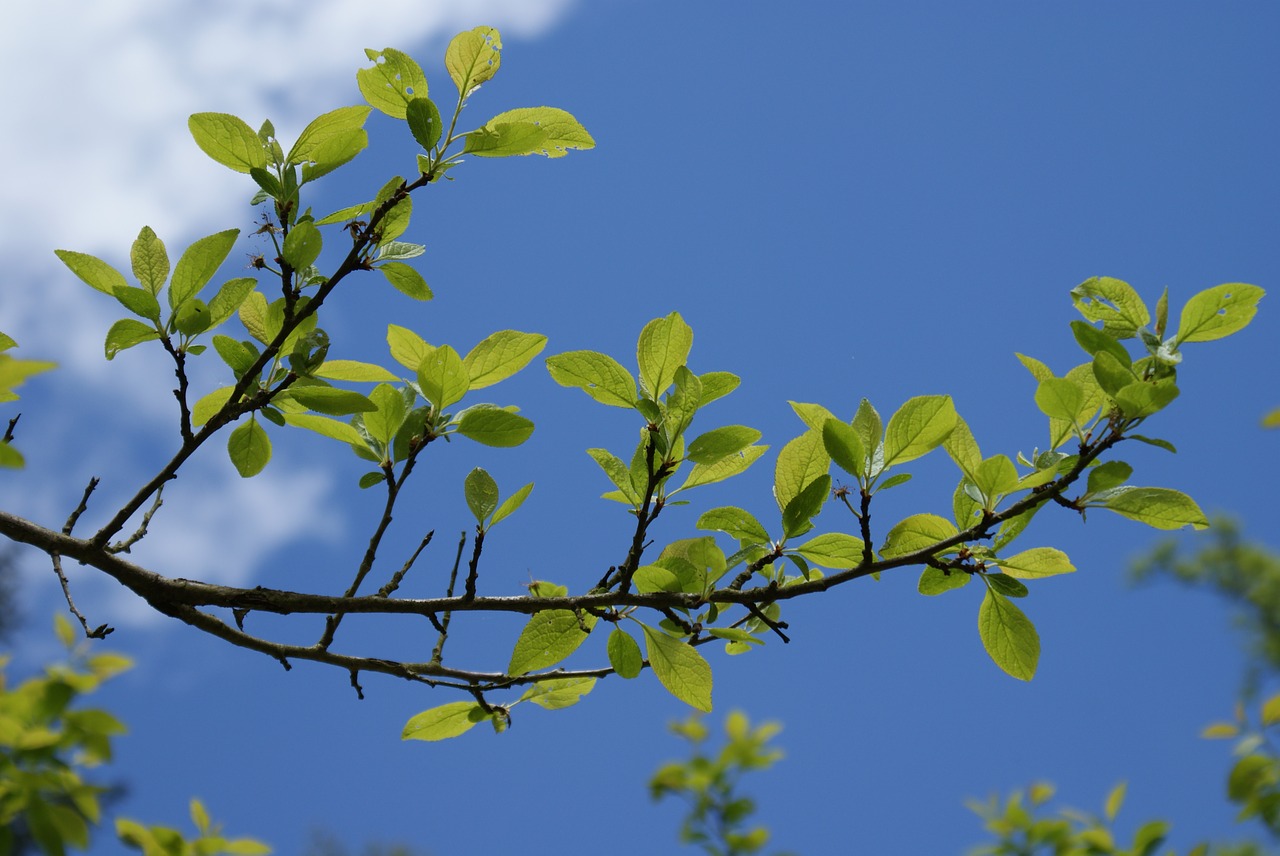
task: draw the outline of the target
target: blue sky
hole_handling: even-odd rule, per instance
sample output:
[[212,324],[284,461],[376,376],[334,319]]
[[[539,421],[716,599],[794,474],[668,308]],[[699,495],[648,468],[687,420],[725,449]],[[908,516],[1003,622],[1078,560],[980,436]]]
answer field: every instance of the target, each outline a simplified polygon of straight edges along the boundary
[[[412,236],[429,246],[419,265],[437,296],[415,305],[372,276],[338,295],[325,325],[337,356],[386,362],[387,319],[464,350],[495,329],[547,333],[550,353],[591,347],[630,363],[642,324],[677,309],[695,329],[694,369],[735,371],[744,383],[703,418],[758,427],[775,450],[802,430],[785,401],[818,402],[847,417],[865,395],[887,416],[911,395],[949,392],[988,455],[1046,444],[1020,351],[1063,371],[1083,359],[1070,334],[1070,288],[1092,275],[1121,277],[1152,302],[1167,285],[1173,306],[1212,284],[1277,282],[1276,8],[1269,4],[757,4],[645,2],[386,4],[376,17],[350,4],[228,4],[195,28],[180,5],[140,2],[86,19],[45,3],[9,28],[5,108],[31,125],[1,145],[7,162],[25,164],[1,192],[17,221],[0,242],[11,275],[0,289],[0,325],[30,357],[59,359],[64,368],[25,387],[20,443],[29,466],[0,485],[2,505],[59,525],[90,475],[105,476],[97,511],[130,492],[172,444],[171,377],[143,347],[104,364],[99,343],[117,312],[58,268],[55,246],[97,253],[126,269],[128,244],[145,222],[177,253],[195,236],[252,223],[251,186],[203,157],[185,133],[185,115],[211,109],[274,122],[286,138],[319,112],[360,101],[354,78],[366,47],[398,46],[421,61],[437,97],[452,91],[440,58],[453,31],[489,22],[505,29],[502,71],[470,101],[472,125],[511,107],[551,104],[573,111],[599,145],[561,160],[470,161],[416,201]],[[853,584],[789,607],[792,640],[736,659],[714,655],[716,709],[783,721],[786,761],[751,785],[779,846],[805,853],[959,853],[982,836],[962,800],[1050,778],[1070,804],[1096,809],[1115,781],[1130,781],[1122,829],[1155,816],[1173,819],[1175,845],[1235,835],[1222,787],[1228,747],[1197,738],[1203,724],[1230,715],[1243,663],[1224,608],[1211,597],[1166,586],[1130,590],[1125,569],[1158,533],[1097,511],[1086,521],[1044,513],[1023,541],[1066,549],[1080,573],[1037,583],[1024,606],[1042,634],[1040,673],[1027,685],[1002,674],[977,639],[975,590],[921,599],[912,572]],[[406,841],[429,853],[673,852],[678,806],[649,804],[644,784],[658,763],[683,751],[664,725],[687,711],[647,674],[635,683],[607,679],[578,707],[555,713],[521,707],[509,734],[472,733],[445,744],[402,744],[397,736],[409,715],[453,698],[369,677],[359,703],[341,673],[301,664],[292,671],[148,614],[126,591],[88,578],[72,581],[91,620],[119,626],[109,643],[139,661],[101,700],[132,726],[114,770],[131,785],[122,813],[154,823],[179,823],[193,794],[229,827],[295,853],[314,827],[350,841]],[[413,594],[438,594],[466,515],[461,477],[481,464],[508,490],[534,480],[534,496],[487,544],[482,590],[513,594],[531,576],[585,589],[626,553],[629,517],[596,497],[609,487],[584,448],[630,452],[636,426],[623,414],[558,387],[537,366],[493,391],[496,401],[518,403],[539,429],[524,449],[434,448],[389,556],[436,529]],[[177,484],[138,555],[169,575],[339,590],[375,514],[372,497],[354,491],[361,464],[322,439],[275,434],[277,458],[260,478],[244,483],[213,448]],[[1150,428],[1180,450],[1124,449],[1138,483],[1184,489],[1208,509],[1240,514],[1250,536],[1276,544],[1276,438],[1257,423],[1280,399],[1274,343],[1280,330],[1269,300],[1243,335],[1186,349],[1181,399]],[[317,211],[363,201],[390,176],[413,170],[414,146],[403,126],[374,115],[371,147],[349,168],[317,184]],[[686,538],[700,509],[736,503],[770,520],[772,454],[753,471],[662,517],[658,539]],[[914,482],[885,495],[878,522],[949,509],[956,468],[940,455],[911,466]],[[519,625],[491,618],[462,626],[450,648],[475,666],[504,662]],[[27,562],[25,655],[38,660],[59,591],[34,556]],[[429,645],[414,624],[357,629],[353,644]],[[232,277],[257,244],[245,238],[219,278]],[[197,379],[208,390],[225,382],[211,357]],[[829,509],[819,531],[849,526]]]

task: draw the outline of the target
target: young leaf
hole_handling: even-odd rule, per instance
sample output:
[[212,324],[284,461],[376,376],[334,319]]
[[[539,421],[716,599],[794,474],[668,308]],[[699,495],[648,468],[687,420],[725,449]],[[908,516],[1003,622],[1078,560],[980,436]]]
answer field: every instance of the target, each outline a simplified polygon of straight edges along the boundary
[[390,284],[402,293],[413,299],[421,301],[431,300],[433,296],[431,289],[420,273],[412,267],[401,262],[383,262],[376,267],[386,278]]
[[233,391],[233,387],[228,386],[214,390],[204,396],[192,407],[191,416],[192,426],[199,427],[203,425],[218,412],[223,408]]
[[471,701],[460,701],[445,704],[422,712],[409,719],[402,732],[402,740],[414,740],[437,741],[461,735],[488,716],[478,703]]
[[[461,99],[466,99],[478,86],[492,78],[500,67],[502,43],[499,32],[496,28],[482,26],[456,35],[447,47],[445,58],[446,69],[457,88]],[[425,87],[421,95],[426,94]]]
[[699,436],[689,443],[685,455],[686,459],[694,463],[703,464],[712,464],[751,445],[761,438],[761,431],[744,426],[734,425],[714,429]]
[[217,327],[235,314],[256,285],[256,279],[249,277],[243,277],[230,280],[223,284],[208,304],[210,312],[210,328]]
[[693,331],[677,312],[673,312],[663,318],[655,319],[646,324],[638,338],[637,355],[641,386],[646,395],[655,400],[663,394],[675,379],[677,369],[685,365],[693,342]]
[[[291,426],[308,429],[341,442],[363,446],[364,440],[361,434],[350,424],[327,417],[309,413],[289,413],[284,415],[285,423]],[[376,473],[379,482],[383,480],[383,473]]]
[[108,263],[91,255],[60,249],[54,251],[56,256],[81,280],[92,287],[113,296],[117,288],[128,287],[124,276]]
[[1092,367],[1094,377],[1100,387],[1109,395],[1113,397],[1123,388],[1139,380],[1132,370],[1131,364],[1119,360],[1111,353],[1107,351],[1100,351],[1094,356]]
[[504,112],[494,117],[486,124],[486,128],[509,123],[531,124],[543,130],[543,139],[540,147],[526,153],[542,154],[551,158],[564,157],[570,149],[583,150],[594,148],[595,142],[583,126],[568,112],[558,108],[546,107],[520,108]]
[[351,360],[326,360],[314,372],[315,377],[333,380],[356,382],[395,382],[399,380],[397,376],[378,365]]
[[514,649],[507,671],[512,675],[522,675],[534,670],[553,666],[572,654],[582,643],[597,620],[595,616],[585,612],[579,615],[570,610],[544,610],[534,614],[524,628]]
[[468,474],[464,481],[464,494],[468,506],[476,518],[479,525],[483,526],[485,521],[496,508],[499,498],[499,490],[495,481],[485,470],[477,467]]
[[533,483],[528,483],[522,487],[500,504],[494,512],[490,521],[490,527],[495,525],[518,509],[529,495],[534,487]]
[[629,679],[637,677],[643,669],[643,658],[639,645],[631,635],[615,625],[609,636],[607,644],[607,652],[610,664],[616,673],[622,678]]
[[1150,382],[1137,381],[1129,384],[1117,392],[1114,397],[1116,403],[1127,418],[1144,418],[1158,412],[1178,397],[1179,391],[1173,378],[1165,378]]
[[319,230],[311,221],[304,220],[297,223],[285,238],[282,250],[282,256],[285,262],[296,271],[304,271],[316,261],[322,249],[322,237]]
[[836,420],[835,415],[822,405],[792,401],[787,401],[793,411],[804,423],[808,428],[818,431],[822,431],[825,423],[830,420]]
[[257,421],[252,418],[236,428],[228,438],[228,453],[233,464],[242,477],[247,478],[254,476],[261,472],[269,461],[271,456],[271,443],[265,431]]
[[142,286],[154,296],[158,294],[169,276],[170,264],[164,244],[149,226],[144,226],[132,245],[130,255],[133,272]]
[[649,663],[661,683],[673,695],[696,709],[708,712],[712,709],[712,676],[709,664],[694,648],[683,641],[641,624],[644,633]]
[[830,493],[830,475],[823,474],[812,481],[788,503],[782,514],[783,533],[786,538],[796,537],[812,529],[812,518],[817,516]]
[[388,326],[387,340],[392,357],[403,366],[415,372],[432,350],[431,346],[415,333],[409,329],[392,324]]
[[977,483],[976,472],[983,459],[978,445],[967,423],[957,415],[955,427],[943,443],[944,448],[966,477],[972,482]]
[[984,647],[994,662],[1007,673],[1020,680],[1029,681],[1035,674],[1040,651],[1039,637],[1033,625],[1020,610],[1004,596],[988,588],[979,611],[979,631]]
[[640,498],[635,492],[628,466],[621,459],[604,449],[593,448],[586,451],[592,457],[605,473],[613,484],[620,490],[628,502],[634,506],[639,504]]
[[538,682],[525,691],[520,698],[531,701],[546,709],[553,710],[566,708],[575,704],[593,689],[597,678],[568,678]]
[[1133,471],[1131,466],[1121,461],[1110,461],[1091,468],[1089,472],[1086,493],[1095,494],[1123,485],[1131,475]]
[[1029,592],[1026,586],[1013,576],[1002,573],[987,573],[983,578],[994,591],[1007,597],[1016,598],[1026,597]]
[[827,568],[851,568],[856,566],[862,561],[864,550],[864,542],[850,535],[842,533],[827,533],[815,537],[796,548],[794,552],[817,565]]
[[827,474],[830,464],[821,432],[810,430],[786,444],[779,454],[775,467],[775,477],[774,494],[780,510],[784,510],[803,490],[821,476]]
[[[286,159],[286,165],[315,164],[336,168],[341,163],[333,163],[335,153],[345,151],[355,141],[362,141],[357,151],[367,143],[367,135],[363,130],[363,126],[371,110],[369,106],[348,106],[336,109],[319,116],[305,127],[290,150]],[[307,173],[304,168],[304,182],[319,175],[315,172]]]
[[592,351],[574,351],[547,358],[546,365],[553,379],[562,386],[580,388],[597,401],[612,406],[634,408],[637,399],[635,381],[629,372],[612,357]]
[[1007,558],[995,559],[1004,574],[1021,579],[1037,579],[1065,573],[1070,573],[1076,570],[1065,553],[1053,548],[1041,547],[1028,550]]
[[470,132],[466,135],[464,153],[482,157],[498,157],[521,156],[543,151],[548,139],[547,132],[535,123],[514,123],[490,124]]
[[427,80],[419,65],[406,54],[391,48],[386,48],[381,51],[365,49],[366,56],[375,63],[373,67],[357,70],[357,83],[362,94],[371,106],[396,119],[406,119],[406,109],[409,102],[418,97],[426,97],[428,93]]
[[1150,316],[1145,304],[1131,286],[1120,280],[1107,277],[1094,277],[1082,283],[1071,291],[1073,302],[1078,311],[1090,322],[1103,321],[1103,331],[1117,339],[1132,338],[1138,330],[1148,324]]
[[1216,340],[1235,333],[1247,325],[1256,314],[1258,302],[1264,294],[1264,290],[1256,286],[1240,283],[1231,283],[1216,286],[1201,292],[1192,297],[1183,308],[1176,340],[1177,346],[1185,343]]
[[496,447],[515,447],[526,441],[533,432],[534,426],[530,420],[518,414],[490,405],[478,405],[469,408],[460,416],[457,429],[458,433],[484,445]]
[[881,556],[886,559],[895,558],[919,551],[958,534],[958,530],[947,519],[931,514],[916,514],[905,519],[891,528],[880,551]]
[[888,467],[918,458],[942,444],[954,428],[958,417],[950,396],[920,396],[908,400],[891,418],[885,432],[884,445],[884,466]]
[[133,347],[139,344],[159,338],[159,334],[154,325],[148,325],[134,319],[121,319],[112,325],[107,334],[105,341],[105,355],[107,360],[112,360],[116,354],[123,350]]
[[147,289],[124,286],[117,289],[113,296],[127,309],[140,317],[149,320],[158,325],[160,321],[160,306],[155,296]]
[[1148,487],[1134,487],[1130,489],[1118,489],[1103,502],[1102,506],[1124,516],[1162,530],[1175,530],[1188,525],[1197,530],[1207,528],[1209,524],[1201,509],[1189,496],[1171,489]]
[[445,345],[431,350],[418,367],[417,372],[419,385],[425,398],[433,404],[437,411],[442,411],[461,400],[469,389],[469,382],[466,369],[461,359],[451,346]]
[[1084,407],[1085,393],[1079,384],[1065,378],[1054,378],[1043,379],[1039,384],[1035,396],[1036,403],[1043,413],[1052,418],[1075,423]]
[[175,266],[169,290],[169,305],[175,309],[189,298],[195,296],[209,281],[225,260],[239,234],[239,229],[230,229],[199,239],[186,249]]
[[353,391],[324,386],[302,386],[295,384],[284,395],[311,410],[316,412],[334,416],[348,415],[376,411],[378,406],[364,395]]
[[406,107],[406,119],[414,139],[428,152],[435,147],[441,137],[443,130],[441,115],[438,108],[428,97],[415,97],[409,101]]
[[765,528],[756,518],[744,509],[730,506],[713,508],[702,514],[695,524],[698,529],[724,532],[737,540],[755,544],[767,544],[770,540]]
[[866,478],[867,466],[866,453],[858,433],[852,426],[835,419],[829,419],[821,427],[824,447],[832,460],[847,473],[859,479]]
[[932,567],[925,567],[918,582],[918,590],[920,594],[928,596],[935,596],[950,590],[961,588],[969,583],[972,578],[971,574],[958,570],[953,570],[948,573],[940,569]]
[[685,481],[677,490],[681,490],[719,482],[743,472],[764,454],[769,448],[768,446],[749,446],[741,452],[724,458],[710,465],[697,464],[693,467]]
[[364,411],[363,422],[364,427],[371,436],[385,447],[389,447],[408,415],[409,406],[400,390],[386,383],[381,383],[371,391],[368,400],[375,406],[374,410]]
[[237,172],[248,174],[252,168],[261,168],[267,165],[267,156],[263,141],[243,120],[229,114],[213,113],[196,113],[189,118],[188,127],[198,147],[215,161]]
[[734,391],[740,385],[740,377],[728,372],[708,372],[698,376],[702,390],[702,396],[699,402],[699,408],[703,407],[712,402]]
[[491,334],[475,346],[463,360],[469,379],[470,389],[479,389],[495,384],[519,372],[544,349],[547,340],[546,336],[510,330],[505,330]]

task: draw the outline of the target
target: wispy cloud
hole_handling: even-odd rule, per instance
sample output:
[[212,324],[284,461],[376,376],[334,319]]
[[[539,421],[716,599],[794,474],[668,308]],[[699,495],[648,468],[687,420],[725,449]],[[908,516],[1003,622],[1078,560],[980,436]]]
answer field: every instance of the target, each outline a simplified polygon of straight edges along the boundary
[[[70,0],[45,0],[7,8],[0,34],[0,106],[9,132],[0,137],[0,162],[7,166],[0,202],[7,214],[0,247],[7,278],[0,285],[0,329],[18,339],[24,356],[58,360],[57,378],[24,387],[25,406],[91,409],[95,450],[85,449],[83,429],[66,417],[18,438],[33,469],[49,459],[76,464],[58,466],[54,477],[5,485],[3,500],[39,515],[65,514],[84,485],[70,483],[105,455],[117,473],[143,457],[139,444],[167,450],[173,444],[174,416],[166,369],[145,366],[128,351],[109,366],[103,359],[101,341],[114,318],[109,301],[84,300],[85,290],[52,255],[55,246],[95,253],[127,268],[127,248],[143,224],[152,224],[175,256],[193,238],[245,218],[244,189],[196,148],[186,130],[186,116],[202,110],[232,112],[255,124],[268,115],[286,138],[322,111],[356,101],[354,70],[366,63],[363,48],[392,46],[424,56],[458,31],[484,23],[500,27],[506,35],[533,39],[566,15],[575,0],[383,0],[374,8],[347,0],[227,0],[223,2],[131,0],[87,4]],[[242,584],[267,554],[298,537],[338,532],[329,504],[329,479],[314,469],[269,471],[251,481],[240,480],[222,460],[223,467],[202,464],[201,491],[183,497],[171,517],[162,516],[140,553],[159,566],[181,567],[179,574]],[[120,600],[117,622],[142,615],[132,595]],[[23,423],[39,426],[34,411]]]

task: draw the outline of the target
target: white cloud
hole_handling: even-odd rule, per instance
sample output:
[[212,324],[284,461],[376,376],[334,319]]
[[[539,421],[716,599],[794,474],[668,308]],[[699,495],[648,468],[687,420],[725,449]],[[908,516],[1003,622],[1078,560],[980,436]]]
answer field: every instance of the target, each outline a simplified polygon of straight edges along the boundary
[[[38,496],[4,490],[5,507],[43,514],[73,504],[84,484],[66,482],[106,466],[121,483],[135,483],[140,473],[130,470],[143,443],[163,452],[175,443],[173,402],[162,393],[172,381],[166,370],[131,366],[132,351],[107,364],[100,344],[115,315],[104,301],[84,300],[85,290],[52,255],[56,246],[94,253],[126,266],[127,248],[143,224],[151,224],[174,253],[196,236],[246,218],[245,188],[198,150],[187,133],[186,116],[199,111],[232,112],[255,125],[268,115],[285,138],[323,111],[357,101],[354,71],[367,63],[363,48],[393,46],[424,58],[439,51],[454,32],[482,24],[498,26],[507,37],[535,38],[565,16],[575,0],[380,0],[376,7],[347,0],[221,0],[116,0],[101,3],[45,0],[7,7],[0,35],[0,104],[8,132],[0,136],[0,162],[6,166],[0,201],[6,214],[0,249],[7,276],[0,286],[0,329],[18,339],[23,357],[58,359],[57,379],[38,391],[24,387],[24,404],[89,408],[94,449],[85,449],[83,427],[68,419],[40,434],[18,435],[33,467],[61,442],[59,479],[30,480]],[[184,507],[160,518],[139,553],[176,575],[243,584],[265,554],[297,538],[340,531],[328,504],[329,480],[315,469],[276,473],[277,464],[251,481],[203,463],[202,490],[180,497]],[[116,604],[136,619],[139,602],[130,595]],[[176,507],[183,485],[170,491]]]

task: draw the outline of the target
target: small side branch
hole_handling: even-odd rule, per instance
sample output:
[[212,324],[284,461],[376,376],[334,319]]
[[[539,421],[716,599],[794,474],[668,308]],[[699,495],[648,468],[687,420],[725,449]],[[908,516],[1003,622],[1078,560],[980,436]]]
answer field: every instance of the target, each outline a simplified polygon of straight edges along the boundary
[[139,527],[131,536],[106,548],[106,552],[113,553],[130,552],[130,548],[146,536],[151,519],[163,504],[162,496],[163,485],[157,491],[152,505],[144,514]]
[[14,432],[17,424],[21,417],[20,413],[10,419],[6,430],[2,438],[0,438],[0,442],[9,443],[14,439]]
[[[438,621],[432,613],[429,617],[439,632],[438,638],[432,654],[431,662],[437,664],[442,663],[442,656],[453,611],[445,611],[442,620]],[[462,531],[460,537],[446,592],[446,598],[452,598],[463,551],[466,543],[466,532]]]
[[378,591],[376,596],[384,598],[388,597],[397,590],[404,577],[414,564],[422,551],[428,546],[434,535],[434,530],[427,533],[413,553],[398,572],[394,574],[389,582]]
[[98,477],[92,477],[87,485],[79,503],[70,515],[63,527],[62,532],[65,535],[70,536],[79,517],[86,511],[89,498],[99,483]]
[[485,531],[481,526],[477,526],[475,538],[463,595],[465,600],[473,600],[476,596],[476,587],[478,575],[478,563],[482,552],[485,535]]
[[69,590],[69,584],[62,567],[61,560],[61,555],[55,552],[50,554],[53,567],[58,578],[66,601],[71,612],[79,621],[87,638],[96,639],[103,639],[108,635],[113,632],[113,628],[105,624],[101,625],[90,631],[87,620],[76,606]]

